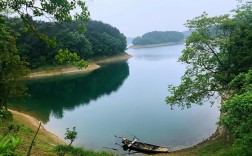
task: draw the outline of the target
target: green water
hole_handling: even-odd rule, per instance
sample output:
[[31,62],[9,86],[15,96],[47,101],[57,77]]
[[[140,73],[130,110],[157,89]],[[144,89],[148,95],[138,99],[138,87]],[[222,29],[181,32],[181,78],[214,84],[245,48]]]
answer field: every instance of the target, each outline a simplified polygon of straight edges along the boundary
[[78,136],[75,145],[91,149],[105,150],[103,147],[119,148],[114,142],[120,143],[120,140],[114,138],[114,135],[132,137],[132,134],[136,135],[141,141],[169,147],[172,149],[177,149],[191,146],[196,144],[216,131],[216,124],[219,114],[218,106],[215,105],[211,107],[208,103],[202,106],[194,106],[190,109],[181,110],[180,108],[170,109],[170,106],[166,104],[164,100],[169,93],[166,87],[170,84],[180,84],[180,78],[185,70],[185,66],[176,61],[185,45],[182,44],[155,48],[137,49],[133,49],[126,51],[134,57],[126,61],[107,64],[103,64],[102,67],[88,74],[81,74],[69,76],[63,76],[33,80],[27,83],[31,97],[24,100],[13,100],[12,103],[17,109],[34,115],[44,123],[46,128],[62,138],[64,138],[65,128],[75,126],[78,132]]

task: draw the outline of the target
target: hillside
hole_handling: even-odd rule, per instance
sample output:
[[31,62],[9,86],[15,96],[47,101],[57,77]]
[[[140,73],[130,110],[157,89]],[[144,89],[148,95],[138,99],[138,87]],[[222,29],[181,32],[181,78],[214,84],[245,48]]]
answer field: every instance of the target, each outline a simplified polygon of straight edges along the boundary
[[[86,60],[106,56],[114,56],[122,53],[125,51],[127,43],[126,38],[118,29],[108,24],[104,23],[100,21],[90,21],[86,22],[80,20],[69,23],[54,22],[36,21],[32,21],[33,24],[37,29],[38,34],[34,34],[30,32],[22,30],[23,26],[20,18],[10,18],[8,22],[17,23],[13,27],[14,30],[19,33],[16,42],[18,50],[22,59],[29,63],[29,68],[32,69],[45,66],[52,65],[55,63],[55,57],[58,53],[60,49],[66,50],[66,49],[72,53],[77,53],[80,58]],[[47,42],[41,42],[41,39],[45,40]],[[45,35],[49,38],[43,39]]]
[[132,42],[134,46],[135,45],[145,45],[156,44],[169,43],[180,42],[184,40],[184,36],[183,33],[175,31],[151,31],[153,32],[149,32],[139,37],[134,38]]

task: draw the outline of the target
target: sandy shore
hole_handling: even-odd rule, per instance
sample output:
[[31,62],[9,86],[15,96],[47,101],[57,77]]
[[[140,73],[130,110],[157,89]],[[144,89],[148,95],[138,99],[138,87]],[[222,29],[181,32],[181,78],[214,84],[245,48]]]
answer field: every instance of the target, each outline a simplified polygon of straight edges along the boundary
[[114,62],[119,61],[126,60],[132,57],[132,56],[126,53],[123,53],[118,55],[110,57],[106,57],[93,60],[91,62],[87,68],[81,70],[76,67],[68,67],[60,68],[62,67],[56,68],[57,67],[48,69],[36,72],[37,71],[32,71],[29,76],[29,78],[38,78],[54,76],[68,74],[83,73],[87,73],[99,68],[100,68],[100,65],[98,64],[105,63]]
[[[33,130],[37,130],[40,121],[33,117],[29,115],[12,110],[8,110],[13,114],[13,118],[17,120],[22,121],[22,123],[23,123],[27,126],[33,129]],[[56,135],[48,131],[44,128],[43,124],[42,123],[40,130],[39,129],[39,134],[44,135],[42,136],[47,136],[54,140],[54,142],[60,144],[64,144],[65,142],[60,138]]]

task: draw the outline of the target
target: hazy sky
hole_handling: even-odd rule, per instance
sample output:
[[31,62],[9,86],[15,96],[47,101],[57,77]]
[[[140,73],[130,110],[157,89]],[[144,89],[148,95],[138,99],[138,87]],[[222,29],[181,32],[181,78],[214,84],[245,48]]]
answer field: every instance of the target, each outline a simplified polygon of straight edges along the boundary
[[[168,31],[172,30],[181,31],[187,30],[184,25],[188,19],[191,19],[202,14],[205,11],[212,16],[225,14],[230,12],[230,10],[235,9],[237,5],[242,4],[235,0],[171,0],[86,0],[87,4],[93,20],[97,20],[102,21],[111,25],[119,29],[125,36],[130,37],[134,37],[142,35],[147,32],[158,30],[159,31]],[[243,4],[246,0],[243,0]]]

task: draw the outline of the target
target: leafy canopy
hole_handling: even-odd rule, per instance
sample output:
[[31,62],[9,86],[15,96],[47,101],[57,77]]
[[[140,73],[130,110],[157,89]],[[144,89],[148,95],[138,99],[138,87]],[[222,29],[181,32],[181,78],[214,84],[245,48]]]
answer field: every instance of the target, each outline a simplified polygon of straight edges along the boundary
[[214,95],[219,94],[224,100],[229,98],[225,95],[229,95],[231,91],[229,84],[240,72],[246,72],[251,68],[252,56],[251,57],[252,49],[252,39],[251,3],[248,3],[235,10],[235,13],[231,18],[230,15],[225,15],[214,17],[210,17],[205,13],[187,22],[187,27],[193,30],[192,34],[186,39],[186,46],[179,60],[181,62],[187,64],[186,70],[181,79],[181,84],[178,86],[169,86],[169,90],[172,95],[166,98],[166,102],[171,104],[172,106],[177,105],[183,108],[186,107],[190,107],[192,103],[202,104],[202,101],[209,98]]
[[[0,110],[7,109],[7,98],[13,96],[22,96],[24,92],[27,88],[19,82],[20,77],[24,77],[27,75],[28,71],[27,66],[26,68],[27,63],[21,60],[21,59],[18,53],[16,46],[15,38],[11,35],[12,31],[8,29],[9,28],[4,25],[4,23],[0,23],[0,76]],[[4,20],[0,15],[0,20],[4,21]]]
[[[22,20],[25,26],[21,29],[25,31],[31,32],[44,41],[48,44],[54,45],[54,39],[50,39],[49,37],[42,33],[37,32],[36,26],[32,23],[32,17],[43,17],[52,20],[61,22],[65,21],[69,22],[69,21],[78,19],[87,20],[89,19],[89,13],[86,6],[84,1],[78,0],[16,0],[1,0],[0,3],[0,62],[0,110],[7,109],[7,99],[11,96],[19,96],[24,94],[26,89],[25,86],[20,83],[20,79],[28,75],[27,63],[21,59],[16,46],[16,39],[19,34],[10,27],[17,23],[7,23],[7,18],[9,11],[11,14],[18,15]],[[72,15],[72,11],[75,11],[78,7],[81,12],[77,12]],[[80,64],[84,67],[86,64],[81,60]]]
[[192,33],[186,40],[186,46],[181,57],[179,59],[180,62],[187,64],[186,70],[181,80],[181,84],[178,86],[169,86],[169,89],[172,95],[166,98],[166,102],[171,104],[172,106],[177,105],[183,108],[186,107],[190,107],[192,103],[202,104],[202,101],[209,98],[214,95],[219,94],[224,102],[221,106],[221,115],[219,125],[223,125],[234,137],[233,149],[224,155],[239,155],[243,156],[252,155],[251,145],[252,141],[252,84],[252,54],[252,3],[248,2],[234,10],[235,14],[232,16],[228,15],[224,15],[216,17],[210,17],[205,13],[187,22],[187,26],[194,31]]

